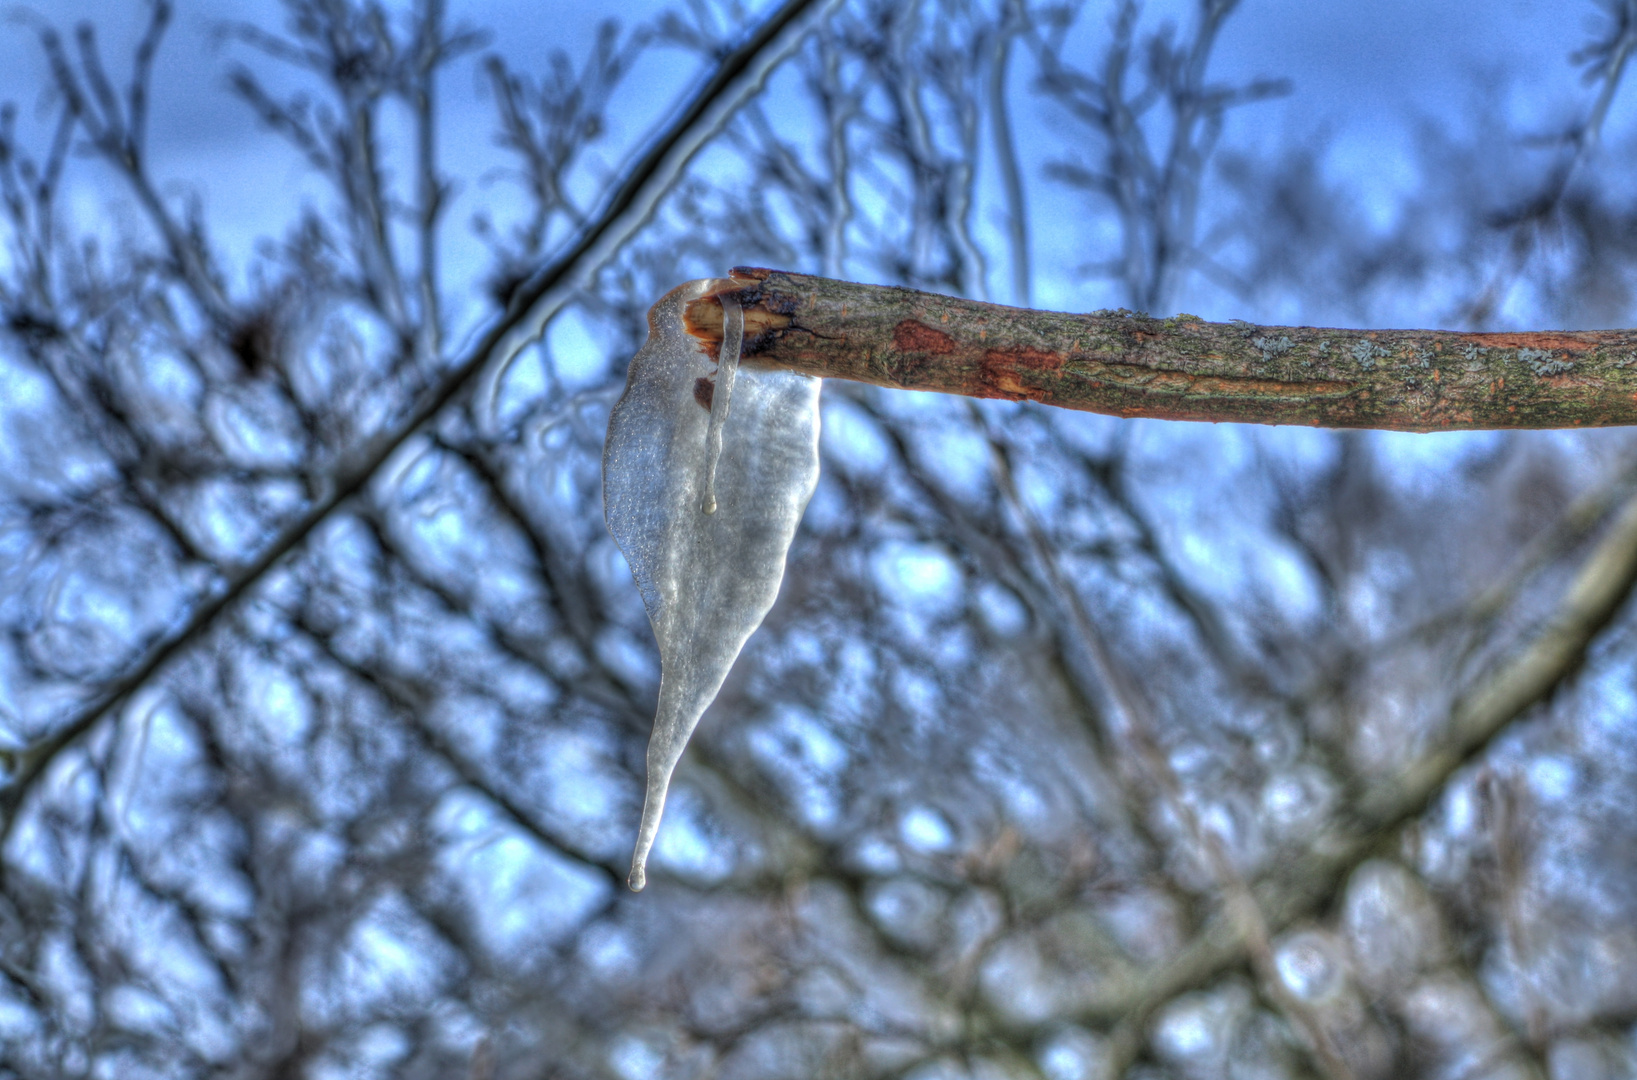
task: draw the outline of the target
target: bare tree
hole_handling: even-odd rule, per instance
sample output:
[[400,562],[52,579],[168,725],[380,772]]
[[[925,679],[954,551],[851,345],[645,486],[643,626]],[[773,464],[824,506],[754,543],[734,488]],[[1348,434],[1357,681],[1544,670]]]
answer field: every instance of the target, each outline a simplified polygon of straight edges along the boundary
[[[519,71],[491,47],[507,30],[452,25],[442,5],[289,0],[284,26],[220,26],[230,92],[327,185],[329,199],[247,254],[213,239],[197,198],[152,165],[147,129],[174,12],[161,0],[128,47],[30,19],[51,74],[43,114],[0,114],[0,314],[0,728],[8,777],[0,795],[0,1076],[225,1076],[1612,1077],[1630,1073],[1637,1001],[1630,592],[1637,573],[1637,475],[1622,431],[1419,437],[1131,421],[1012,403],[826,383],[824,474],[792,553],[783,593],[684,757],[644,895],[622,888],[658,674],[642,606],[601,523],[599,456],[609,411],[651,302],[678,281],[762,264],[768,297],[816,272],[960,295],[949,311],[998,295],[1023,303],[1062,275],[1101,275],[1155,314],[1223,291],[1258,311],[1405,322],[1436,291],[1464,331],[1625,322],[1633,256],[1608,124],[1629,53],[1630,5],[1602,3],[1584,112],[1546,161],[1491,131],[1427,144],[1444,166],[1384,238],[1351,222],[1308,150],[1271,162],[1229,151],[1233,109],[1300,88],[1276,77],[1222,86],[1211,63],[1236,4],[1202,0],[1181,27],[1022,3],[789,3],[754,14],[696,4]],[[1228,363],[1290,370],[1328,339],[1357,378],[1400,377],[1420,338],[1326,337],[1105,312],[1094,325],[1220,342]],[[1441,334],[1459,364],[1521,365],[1502,408],[1587,372],[1624,387],[1619,335],[1577,337],[1603,349]],[[508,169],[484,176],[439,153],[450,79],[482,80]],[[645,61],[694,64],[696,79],[643,142],[618,147],[611,122]],[[1072,267],[1039,260],[1045,191],[1115,240]],[[541,333],[569,313],[606,330],[598,376],[567,378],[568,347]],[[447,253],[463,229],[488,242],[490,265],[465,277]],[[89,221],[64,193],[91,189],[107,216]],[[1064,122],[1052,135],[1016,121],[1046,108]]]

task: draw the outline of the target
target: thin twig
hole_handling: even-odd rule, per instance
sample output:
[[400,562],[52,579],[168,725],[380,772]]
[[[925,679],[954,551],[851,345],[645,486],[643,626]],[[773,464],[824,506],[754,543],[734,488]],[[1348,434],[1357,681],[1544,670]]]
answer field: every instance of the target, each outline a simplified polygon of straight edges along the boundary
[[1006,221],[1012,282],[1012,303],[1026,307],[1031,306],[1031,262],[1026,202],[1011,124],[1007,92],[1009,62],[1013,40],[1025,29],[1026,9],[1024,0],[1005,0],[1003,20],[994,28],[988,83],[988,106],[995,156],[1000,172],[1007,211]]

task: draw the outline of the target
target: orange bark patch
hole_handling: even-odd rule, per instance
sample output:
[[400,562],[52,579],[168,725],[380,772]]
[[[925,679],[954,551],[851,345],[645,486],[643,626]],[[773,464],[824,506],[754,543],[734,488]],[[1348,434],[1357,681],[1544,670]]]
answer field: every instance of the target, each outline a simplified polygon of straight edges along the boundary
[[894,329],[893,336],[894,347],[903,352],[923,352],[941,355],[953,352],[955,348],[955,341],[947,334],[913,319],[902,320]]
[[1064,357],[1059,353],[1027,348],[1005,350],[987,350],[976,378],[977,396],[1022,400],[1036,396],[1025,381],[1025,376],[1056,375],[1064,366]]
[[1528,348],[1546,351],[1561,351],[1578,352],[1596,348],[1597,341],[1570,333],[1545,331],[1540,332],[1486,333],[1472,333],[1458,336],[1486,348]]

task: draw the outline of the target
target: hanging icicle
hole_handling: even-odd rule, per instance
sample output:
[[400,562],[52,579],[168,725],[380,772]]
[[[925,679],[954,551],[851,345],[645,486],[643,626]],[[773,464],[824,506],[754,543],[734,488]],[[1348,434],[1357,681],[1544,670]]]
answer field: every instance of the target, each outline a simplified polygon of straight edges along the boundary
[[711,398],[710,416],[706,444],[705,492],[701,508],[705,514],[714,514],[717,509],[715,481],[722,444],[722,431],[728,415],[742,347],[744,322],[742,309],[736,297],[724,295],[721,299],[724,315],[724,335],[718,358],[718,375]]
[[658,641],[662,670],[658,709],[648,750],[645,800],[628,882],[634,891],[646,885],[646,860],[656,837],[672,773],[703,711],[715,697],[745,642],[772,606],[782,581],[786,554],[819,475],[819,380],[791,373],[739,367],[744,317],[735,297],[723,295],[724,335],[714,376],[702,343],[684,331],[681,314],[687,301],[743,283],[708,278],[677,287],[650,309],[648,339],[631,363],[625,393],[612,411],[603,460],[606,522],[632,569]]

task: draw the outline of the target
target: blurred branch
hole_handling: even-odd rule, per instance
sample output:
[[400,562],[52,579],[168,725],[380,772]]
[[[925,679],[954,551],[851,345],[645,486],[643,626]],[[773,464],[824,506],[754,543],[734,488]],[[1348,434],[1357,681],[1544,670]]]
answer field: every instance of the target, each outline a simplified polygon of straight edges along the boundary
[[200,230],[177,220],[163,202],[146,167],[146,130],[149,84],[158,47],[173,13],[170,0],[151,0],[149,22],[135,53],[135,67],[123,107],[102,64],[93,25],[79,23],[75,35],[79,61],[77,67],[57,32],[47,24],[37,31],[56,87],[95,152],[125,178],[165,245],[175,271],[210,322],[223,331],[231,331],[235,321],[233,308]]
[[1529,540],[1505,571],[1468,598],[1385,640],[1376,647],[1377,654],[1426,646],[1440,634],[1455,630],[1469,641],[1463,652],[1469,655],[1502,614],[1512,607],[1527,584],[1546,568],[1556,563],[1625,504],[1637,482],[1637,461],[1628,464],[1594,488],[1579,496],[1559,517]]
[[424,364],[436,362],[442,349],[443,327],[437,275],[437,233],[449,187],[437,170],[437,145],[435,77],[445,53],[443,26],[444,0],[422,0],[416,24],[419,30],[413,75],[409,82],[408,95],[416,120],[417,209],[420,328],[419,350]]
[[[1326,908],[1352,869],[1388,845],[1403,826],[1419,817],[1457,771],[1484,751],[1510,724],[1550,697],[1579,667],[1587,647],[1629,597],[1637,580],[1637,498],[1632,498],[1582,565],[1550,621],[1523,649],[1463,693],[1452,710],[1441,745],[1390,780],[1345,802],[1351,808],[1343,821],[1310,846],[1310,850],[1254,889],[1273,933]],[[1241,928],[1219,917],[1179,954],[1148,976],[1117,1012],[1138,1028],[1166,1000],[1243,961],[1247,944]]]
[[505,312],[460,361],[450,367],[416,408],[342,460],[321,497],[290,523],[246,566],[145,652],[142,658],[57,725],[49,736],[7,756],[9,782],[0,793],[0,836],[8,836],[15,825],[19,808],[37,779],[58,755],[88,730],[106,710],[151,678],[172,658],[211,629],[217,617],[260,581],[341,504],[360,491],[412,436],[460,395],[488,364],[503,363],[540,334],[546,322],[591,272],[611,258],[645,220],[691,159],[734,110],[757,91],[773,67],[799,44],[811,23],[816,0],[788,0],[722,61],[680,114],[659,135],[580,236],[559,255],[516,289]]
[[1579,569],[1555,611],[1525,648],[1465,689],[1455,703],[1441,745],[1387,783],[1374,788],[1352,806],[1361,826],[1379,833],[1420,814],[1453,773],[1477,756],[1509,723],[1546,698],[1580,666],[1593,639],[1613,619],[1637,583],[1637,496],[1629,499]]
[[[417,0],[405,37],[395,36],[385,10],[375,4],[354,5],[291,0],[293,38],[280,37],[251,24],[230,23],[218,28],[217,36],[241,41],[265,56],[315,75],[333,91],[333,105],[317,102],[304,90],[280,100],[246,65],[233,67],[228,83],[266,126],[284,137],[337,189],[360,278],[353,283],[407,345],[404,353],[430,369],[441,347],[442,329],[436,277],[437,232],[448,192],[436,166],[435,83],[438,72],[455,58],[482,45],[486,35],[465,29],[447,30],[443,0]],[[405,103],[413,120],[413,200],[394,197],[382,159],[383,106],[394,96]],[[413,308],[399,258],[392,239],[392,219],[402,202],[411,202],[416,282]]]
[[654,214],[663,195],[679,180],[692,157],[723,129],[729,119],[759,92],[774,68],[797,50],[809,30],[839,4],[839,0],[787,0],[745,42],[728,55],[659,139],[627,169],[597,216],[560,255],[516,285],[507,300],[505,317],[483,337],[469,358],[446,377],[425,415],[430,417],[461,390],[468,376],[484,372],[476,392],[479,423],[493,423],[493,411],[504,376],[519,352],[540,337],[550,319]]
[[1623,79],[1633,49],[1637,47],[1637,3],[1632,0],[1596,0],[1610,18],[1605,34],[1570,56],[1572,61],[1586,66],[1585,80],[1597,85],[1597,92],[1584,117],[1567,131],[1546,141],[1562,146],[1562,151],[1533,195],[1492,215],[1490,225],[1512,232],[1505,258],[1482,290],[1464,308],[1461,315],[1469,325],[1480,325],[1494,316],[1509,290],[1537,251],[1543,228],[1561,208],[1572,180],[1600,142],[1604,122]]
[[1420,330],[1353,330],[1206,322],[1188,314],[1162,318],[1121,310],[1078,315],[1007,307],[887,286],[870,286],[774,270],[737,268],[733,286],[690,302],[684,318],[689,332],[709,344],[721,341],[721,293],[735,292],[745,313],[744,361],[752,365],[892,387],[1041,403],[1126,417],[1423,431],[1467,429],[1585,427],[1637,424],[1637,330],[1563,331],[1486,334]]
[[1007,92],[1008,72],[1012,45],[1016,37],[1025,31],[1028,15],[1024,0],[1005,0],[1003,20],[993,31],[993,47],[988,75],[988,105],[992,135],[1006,203],[1006,219],[1012,282],[1012,302],[1025,308],[1031,304],[1031,261],[1029,241],[1027,206],[1011,123]]
[[[849,126],[860,106],[859,93],[843,86],[840,74],[842,51],[829,34],[820,40],[822,75],[816,82],[815,89],[825,111],[828,130],[828,160],[829,170],[828,211],[829,219],[824,238],[824,261],[826,269],[840,276],[847,258],[847,229],[855,213],[850,189],[851,173],[848,140]],[[775,144],[776,138],[768,129],[766,140]],[[757,109],[754,113],[760,118],[763,110]]]
[[1223,671],[1231,679],[1261,695],[1271,695],[1273,691],[1266,673],[1243,655],[1218,605],[1192,585],[1160,540],[1153,522],[1133,495],[1124,457],[1106,457],[1095,460],[1087,459],[1088,470],[1110,500],[1135,530],[1138,547],[1157,568],[1164,592],[1192,623],[1201,641]]
[[467,756],[466,750],[427,720],[428,706],[433,699],[427,688],[408,685],[402,677],[347,657],[336,645],[334,637],[295,611],[289,623],[314,644],[327,659],[374,689],[390,702],[406,730],[429,751],[446,763],[461,783],[475,791],[536,840],[579,865],[596,872],[605,882],[616,886],[621,879],[617,867],[560,830],[552,829],[538,821],[535,814],[486,778],[485,770]]
[[493,235],[494,225],[485,214],[478,217],[478,228],[501,248],[500,289],[507,296],[557,237],[554,225],[573,230],[585,228],[588,212],[577,205],[566,186],[567,174],[577,158],[587,153],[609,129],[608,108],[613,92],[652,37],[641,31],[621,37],[616,21],[603,21],[593,48],[578,72],[565,52],[554,51],[547,62],[547,74],[534,81],[509,69],[500,55],[487,56],[483,67],[496,102],[499,125],[498,144],[519,158],[521,166],[495,175],[517,181],[527,193],[533,208],[526,222],[515,229],[510,240]]
[[[1167,303],[1186,268],[1215,269],[1195,238],[1205,168],[1216,149],[1230,108],[1291,93],[1291,83],[1283,79],[1257,79],[1235,87],[1208,84],[1207,71],[1221,29],[1239,0],[1196,0],[1197,17],[1189,35],[1180,43],[1170,25],[1138,42],[1136,30],[1141,8],[1135,0],[1121,0],[1112,17],[1112,40],[1102,56],[1099,73],[1083,71],[1063,60],[1067,32],[1074,21],[1066,15],[1033,37],[1041,68],[1039,89],[1091,132],[1098,151],[1094,165],[1075,160],[1049,163],[1047,175],[1113,206],[1120,231],[1120,255],[1100,263],[1094,259],[1084,268],[1118,280],[1135,308],[1151,311]],[[1151,133],[1151,115],[1162,105],[1163,117]]]
[[[1064,602],[1058,590],[1061,580],[1048,574],[1045,582],[1030,566],[1055,568],[1056,560],[1042,561],[1037,534],[1026,532],[1028,544],[1023,550],[990,518],[976,516],[925,478],[925,463],[917,461],[902,433],[869,403],[859,403],[880,420],[909,474],[941,514],[963,550],[975,557],[991,575],[1016,590],[1050,633],[1048,648],[1051,661],[1071,699],[1076,720],[1089,739],[1098,765],[1105,771],[1119,794],[1122,824],[1139,838],[1159,864],[1168,848],[1158,829],[1152,789],[1131,772],[1132,758],[1123,752],[1123,742],[1112,730],[1105,714],[1109,704],[1099,682],[1087,678],[1076,658],[1085,652],[1073,621],[1063,619]],[[980,417],[973,416],[976,427],[994,441]],[[1010,482],[1010,466],[1001,486]]]
[[10,310],[8,321],[13,331],[25,336],[50,336],[57,329],[46,317],[52,306],[56,224],[55,200],[78,121],[72,107],[59,107],[53,138],[43,161],[33,159],[19,147],[16,130],[17,107],[9,102],[0,106],[0,201],[10,225],[11,251],[21,288],[8,288],[9,282],[0,282],[0,296]]
[[[1151,711],[1133,676],[1110,650],[1077,589],[1062,570],[1055,549],[1017,489],[1011,451],[1006,441],[986,427],[997,484],[1012,514],[1019,520],[1056,601],[1066,609],[1075,637],[1091,664],[1107,707],[1093,714],[1103,730],[1101,741],[1121,749],[1117,759],[1128,764],[1118,771],[1124,785],[1134,788],[1141,785],[1158,792],[1169,814],[1175,819],[1223,893],[1224,914],[1242,940],[1265,994],[1285,1016],[1304,1032],[1316,1063],[1327,1080],[1350,1080],[1354,1075],[1321,1020],[1288,989],[1274,962],[1270,927],[1259,901],[1226,852],[1219,836],[1206,829],[1157,738]],[[1122,1024],[1114,1038],[1112,1074],[1121,1075],[1137,1056],[1142,1042],[1140,1024]]]

